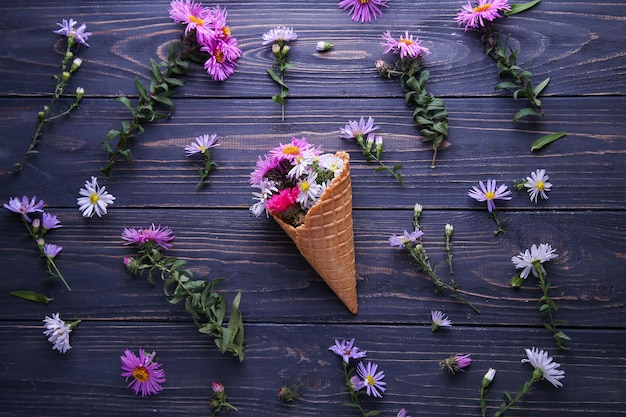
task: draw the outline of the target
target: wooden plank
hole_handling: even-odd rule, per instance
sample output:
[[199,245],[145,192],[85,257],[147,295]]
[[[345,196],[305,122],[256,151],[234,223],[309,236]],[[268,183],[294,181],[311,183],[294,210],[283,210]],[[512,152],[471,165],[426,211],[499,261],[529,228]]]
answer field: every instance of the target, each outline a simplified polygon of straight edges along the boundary
[[256,219],[246,210],[184,209],[149,210],[145,209],[114,209],[103,219],[84,220],[77,209],[69,211],[64,209],[50,211],[59,216],[64,227],[48,234],[48,241],[64,247],[56,262],[74,291],[67,292],[60,281],[52,282],[45,276],[45,265],[37,259],[36,245],[25,233],[17,215],[6,212],[0,217],[0,256],[5,271],[19,271],[3,282],[0,297],[0,316],[35,319],[44,308],[8,295],[11,290],[34,290],[55,299],[48,307],[85,318],[111,318],[129,320],[191,320],[182,307],[167,304],[159,283],[153,288],[142,278],[131,278],[122,264],[123,257],[133,255],[134,249],[123,245],[121,234],[125,227],[147,227],[152,223],[170,227],[177,237],[171,255],[185,259],[197,278],[227,278],[218,288],[226,292],[229,303],[237,292],[243,292],[241,307],[246,323],[308,323],[312,322],[371,323],[429,323],[431,309],[445,310],[455,322],[476,325],[528,326],[542,328],[537,305],[541,292],[533,277],[519,290],[510,289],[509,279],[517,272],[509,259],[534,244],[549,242],[560,256],[547,266],[550,293],[559,306],[558,318],[567,321],[566,328],[591,327],[623,328],[626,299],[624,288],[626,241],[624,212],[501,212],[506,234],[493,238],[494,223],[486,211],[455,211],[425,210],[422,216],[425,246],[442,279],[449,280],[443,252],[443,230],[446,223],[454,224],[453,248],[455,279],[470,301],[481,310],[480,316],[444,294],[435,295],[433,286],[406,253],[389,247],[388,237],[412,226],[412,210],[354,210],[354,222],[359,302],[359,314],[350,314],[298,252],[290,240],[271,219]]
[[[269,97],[275,93],[275,86],[264,71],[272,65],[272,56],[268,47],[262,45],[262,34],[275,26],[294,26],[299,36],[289,56],[295,68],[288,72],[287,80],[292,97],[323,97],[339,95],[345,97],[397,96],[397,83],[381,80],[374,70],[374,62],[382,57],[381,36],[387,29],[398,35],[406,29],[420,37],[432,52],[424,61],[432,73],[431,89],[437,96],[500,96],[494,89],[497,71],[492,61],[483,54],[478,36],[457,27],[454,18],[464,1],[445,0],[437,2],[395,2],[375,24],[368,25],[352,22],[347,13],[339,9],[336,0],[303,4],[298,1],[265,2],[229,1],[226,6],[229,24],[244,53],[235,75],[225,83],[213,83],[199,66],[188,79],[189,83],[182,93],[189,96],[248,97]],[[40,2],[28,7],[6,4],[2,6],[4,24],[0,32],[6,44],[0,55],[0,91],[13,96],[38,96],[50,94],[50,76],[55,73],[64,45],[53,32],[58,21],[69,16],[86,23],[93,35],[89,41],[92,48],[82,48],[79,54],[86,61],[77,78],[89,84],[89,94],[112,97],[120,92],[130,95],[135,77],[145,80],[149,73],[149,58],[165,58],[167,44],[178,39],[182,29],[168,18],[169,0],[153,1],[149,3],[133,1],[112,3],[90,0],[77,3]],[[600,6],[581,0],[564,2],[544,0],[534,9],[502,21],[497,25],[505,33],[510,34],[512,47],[520,49],[519,62],[526,69],[530,69],[538,81],[551,76],[552,81],[545,95],[622,95],[624,90],[623,71],[626,65],[622,32],[615,29],[626,16],[622,1],[606,1]],[[335,43],[334,50],[326,54],[317,53],[314,46],[320,39]],[[21,76],[24,68],[28,68],[29,77]]]
[[[558,389],[541,380],[508,414],[513,415],[552,415],[556,413],[579,417],[596,417],[600,409],[605,416],[623,414],[624,405],[623,362],[617,361],[606,367],[607,359],[620,357],[623,351],[622,332],[606,330],[577,330],[572,333],[580,342],[575,351],[565,354],[555,351],[544,333],[537,330],[477,327],[457,327],[432,333],[428,326],[413,325],[393,326],[365,325],[253,325],[248,328],[248,357],[244,363],[224,357],[190,326],[173,323],[124,323],[86,320],[72,334],[72,349],[64,355],[51,350],[38,321],[5,321],[0,324],[0,401],[4,405],[0,414],[13,417],[38,415],[55,416],[79,415],[124,416],[152,414],[173,416],[210,414],[209,399],[212,381],[219,380],[225,385],[230,400],[238,409],[237,416],[314,416],[327,415],[358,416],[359,412],[340,405],[347,400],[340,358],[327,350],[337,339],[356,337],[356,344],[368,353],[367,360],[377,363],[386,376],[387,390],[383,399],[362,400],[366,409],[384,410],[383,415],[395,415],[402,406],[413,416],[451,415],[460,416],[479,416],[478,392],[484,372],[491,366],[498,370],[489,391],[488,403],[490,416],[504,398],[503,391],[514,393],[531,374],[532,367],[519,361],[525,357],[524,348],[546,348],[565,371],[564,387]],[[159,397],[135,398],[120,375],[120,356],[125,349],[156,351],[168,378]],[[439,369],[438,361],[454,353],[471,353],[474,361],[465,373],[453,376]],[[301,384],[302,399],[290,405],[282,405],[275,398],[281,384]]]

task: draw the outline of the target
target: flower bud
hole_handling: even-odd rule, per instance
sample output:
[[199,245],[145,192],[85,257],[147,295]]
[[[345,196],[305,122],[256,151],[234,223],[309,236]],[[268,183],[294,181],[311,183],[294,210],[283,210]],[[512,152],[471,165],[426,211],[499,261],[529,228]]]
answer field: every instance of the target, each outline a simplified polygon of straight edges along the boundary
[[383,60],[377,60],[375,64],[375,67],[379,74],[384,77],[391,78],[393,69],[391,65],[387,62]]
[[77,58],[73,60],[73,61],[70,68],[70,72],[72,73],[79,69],[82,64],[82,60],[81,58]]
[[37,240],[37,244],[39,248],[43,248],[45,244],[45,243],[44,239],[41,238]]
[[66,51],[65,58],[67,60],[72,59],[73,55],[73,52],[69,51],[67,53]]
[[421,204],[417,203],[416,203],[414,207],[414,215],[415,217],[419,217],[421,214],[423,210],[423,206]]
[[375,139],[375,150],[376,156],[379,160],[381,158],[383,150],[383,137],[381,136],[376,136]]
[[41,223],[40,219],[37,218],[32,221],[32,229],[34,233],[38,233],[37,232],[39,228]]
[[38,111],[38,115],[39,119],[44,119],[45,115],[44,111],[40,111],[39,113]]
[[320,52],[326,52],[330,50],[334,45],[331,43],[324,41],[319,41],[316,46],[316,50]]
[[272,51],[274,55],[278,55],[280,53],[281,49],[280,45],[276,43],[272,45]]
[[283,57],[287,55],[291,48],[289,45],[283,45],[283,47],[281,49],[281,54]]
[[70,78],[70,72],[66,71],[65,70],[62,74],[62,80],[64,81],[68,81]]
[[213,392],[218,394],[224,392],[224,387],[222,383],[215,381],[213,382],[212,383],[212,388]]
[[76,102],[78,103],[83,97],[85,92],[84,88],[80,87],[77,87],[76,90]]
[[445,227],[445,235],[449,238],[452,234],[453,230],[453,226],[450,224],[446,224]]
[[482,382],[482,388],[487,388],[493,380],[497,371],[493,368],[489,368],[487,372],[484,376]]
[[373,134],[369,134],[367,137],[366,141],[366,145],[365,147],[368,152],[370,152],[375,142],[375,135]]

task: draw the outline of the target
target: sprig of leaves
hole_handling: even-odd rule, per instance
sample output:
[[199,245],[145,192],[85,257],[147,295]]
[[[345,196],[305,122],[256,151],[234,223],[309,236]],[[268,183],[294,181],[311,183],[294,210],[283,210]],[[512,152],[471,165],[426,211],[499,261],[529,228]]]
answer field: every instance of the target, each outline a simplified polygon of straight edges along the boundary
[[216,345],[224,355],[227,351],[243,362],[245,355],[244,347],[245,343],[243,322],[239,307],[241,299],[241,293],[237,294],[233,299],[228,320],[226,320],[227,306],[225,295],[214,290],[215,286],[225,279],[219,278],[210,281],[195,279],[191,271],[185,268],[187,262],[172,256],[165,256],[158,247],[150,242],[141,245],[138,252],[139,256],[129,260],[127,264],[129,271],[135,275],[147,274],[147,280],[154,285],[153,273],[158,273],[163,282],[163,291],[171,304],[177,304],[184,301],[185,310],[190,314],[199,331],[213,338]]
[[272,46],[272,51],[276,61],[273,68],[265,70],[274,82],[278,84],[280,88],[280,92],[272,97],[272,100],[281,106],[281,120],[284,120],[286,98],[289,94],[289,89],[284,80],[284,76],[287,69],[288,69],[294,66],[288,62],[288,53],[290,50],[290,46],[279,40],[274,44]]
[[372,161],[374,161],[380,166],[375,169],[376,172],[386,171],[394,177],[401,185],[404,185],[402,174],[398,171],[404,167],[400,164],[397,164],[392,167],[389,167],[381,161],[383,150],[383,146],[382,137],[378,136],[373,141],[371,134],[365,141],[362,135],[360,135],[355,138],[357,143],[361,148],[368,164]]

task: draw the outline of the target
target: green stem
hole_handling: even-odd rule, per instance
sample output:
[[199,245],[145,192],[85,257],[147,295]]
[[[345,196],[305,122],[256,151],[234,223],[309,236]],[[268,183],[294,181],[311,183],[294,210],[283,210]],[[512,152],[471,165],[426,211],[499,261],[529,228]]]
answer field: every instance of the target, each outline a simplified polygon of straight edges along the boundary
[[358,398],[357,394],[353,388],[352,383],[350,379],[350,372],[348,368],[348,363],[342,361],[346,386],[347,386],[352,404],[354,404],[356,408],[358,408],[361,413],[363,417],[367,417],[368,413],[363,409]]
[[506,411],[518,401],[527,393],[531,390],[534,383],[540,379],[541,375],[539,372],[539,374],[535,371],[530,379],[526,381],[519,391],[515,397],[509,399],[509,401],[501,403],[499,410],[494,414],[494,417],[499,417],[503,415]]
[[494,236],[504,232],[504,229],[502,228],[502,224],[497,215],[496,209],[494,209],[490,214],[496,223],[497,227],[497,229],[493,231]]

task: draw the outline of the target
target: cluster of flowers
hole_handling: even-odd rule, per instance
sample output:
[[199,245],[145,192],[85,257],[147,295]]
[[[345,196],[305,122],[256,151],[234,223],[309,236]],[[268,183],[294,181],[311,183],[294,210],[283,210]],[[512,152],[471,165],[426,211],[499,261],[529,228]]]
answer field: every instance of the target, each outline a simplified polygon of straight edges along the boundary
[[330,183],[343,170],[343,160],[334,154],[322,153],[321,147],[317,147],[307,142],[306,138],[299,139],[294,137],[291,142],[276,147],[263,157],[259,157],[255,170],[251,173],[250,182],[252,187],[259,189],[259,192],[253,192],[254,198],[259,201],[249,208],[257,217],[265,211],[266,215],[270,214],[281,217],[285,222],[294,226],[302,224],[304,217],[308,211],[319,199]]
[[242,52],[238,47],[237,39],[232,36],[226,21],[227,17],[227,12],[219,7],[205,7],[200,3],[193,0],[173,0],[170,5],[169,16],[177,23],[186,24],[185,36],[195,32],[195,39],[201,51],[209,53],[209,59],[204,63],[204,67],[213,80],[224,81],[234,73],[237,59],[241,57]]

